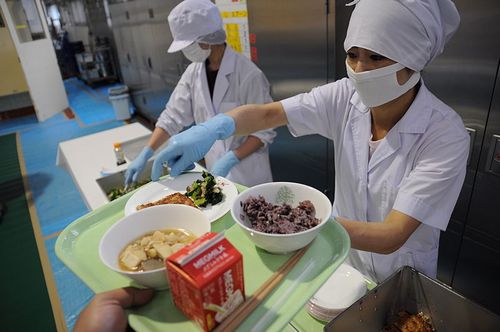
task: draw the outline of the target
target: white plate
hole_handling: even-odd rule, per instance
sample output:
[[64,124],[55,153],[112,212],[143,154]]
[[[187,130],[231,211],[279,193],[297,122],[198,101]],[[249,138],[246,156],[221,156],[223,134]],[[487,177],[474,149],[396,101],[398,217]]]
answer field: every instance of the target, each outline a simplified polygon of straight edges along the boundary
[[336,270],[316,293],[310,300],[310,303],[318,307],[331,313],[338,311],[344,310],[364,295],[367,290],[367,286],[364,277],[359,271],[344,263]]
[[308,302],[305,306],[306,311],[313,317],[318,320],[325,322],[329,322],[340,314],[343,311],[338,311],[331,313],[329,312],[325,312],[313,305],[312,303]]
[[[187,186],[191,185],[195,180],[202,179],[202,173],[196,172],[188,172],[180,175],[174,178],[169,176],[156,182],[152,182],[140,188],[137,192],[133,194],[127,202],[124,210],[125,216],[137,212],[136,207],[141,204],[155,201],[176,192],[185,193]],[[218,185],[222,190],[224,196],[222,201],[215,205],[209,205],[204,208],[199,209],[206,214],[210,222],[217,220],[229,211],[238,193],[235,185],[230,181],[222,177],[217,176],[216,179]]]

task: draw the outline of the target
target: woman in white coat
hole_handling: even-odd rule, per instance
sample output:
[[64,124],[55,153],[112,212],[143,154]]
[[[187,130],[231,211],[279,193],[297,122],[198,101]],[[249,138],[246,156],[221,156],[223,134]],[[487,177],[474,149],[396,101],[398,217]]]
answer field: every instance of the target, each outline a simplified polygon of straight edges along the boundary
[[[349,259],[353,266],[377,282],[382,281],[403,265],[409,265],[432,277],[436,276],[439,239],[440,231],[445,230],[464,181],[469,144],[469,138],[460,117],[428,90],[420,76],[424,67],[442,52],[445,43],[459,26],[459,15],[451,0],[362,0],[357,2],[351,18],[345,42],[347,78],[314,89],[310,92],[265,105],[245,105],[174,137],[160,159],[176,159],[177,163],[172,166],[172,173],[177,174],[194,158],[214,141],[234,134],[243,135],[265,128],[286,125],[294,136],[318,134],[333,140],[335,157],[335,200],[333,206],[334,216],[345,228],[350,235],[352,248]],[[198,149],[191,149],[197,135],[203,135],[204,145]]]
[[[207,0],[184,0],[169,13],[168,21],[174,40],[170,46],[168,52],[182,51],[187,58],[192,61],[183,74],[159,118],[149,143],[127,169],[126,176],[126,185],[136,181],[153,152],[173,135],[193,124],[202,123],[220,113],[224,113],[241,105],[252,103],[265,103],[272,102],[269,83],[260,69],[246,57],[236,52],[225,42],[226,38],[220,13],[215,5]],[[276,135],[274,130],[268,129],[246,136],[232,137],[216,142],[204,156],[207,169],[215,175],[223,176],[235,182],[248,186],[272,181],[268,147]]]

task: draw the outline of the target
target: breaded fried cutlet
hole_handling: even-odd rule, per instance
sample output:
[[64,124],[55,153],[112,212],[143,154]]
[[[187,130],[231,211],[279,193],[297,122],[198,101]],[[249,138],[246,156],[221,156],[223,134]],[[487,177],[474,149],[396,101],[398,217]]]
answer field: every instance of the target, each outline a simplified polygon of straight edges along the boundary
[[188,197],[183,194],[177,192],[164,197],[159,200],[152,202],[142,204],[137,206],[135,210],[140,210],[148,207],[166,204],[179,204],[188,205],[197,208],[193,201]]

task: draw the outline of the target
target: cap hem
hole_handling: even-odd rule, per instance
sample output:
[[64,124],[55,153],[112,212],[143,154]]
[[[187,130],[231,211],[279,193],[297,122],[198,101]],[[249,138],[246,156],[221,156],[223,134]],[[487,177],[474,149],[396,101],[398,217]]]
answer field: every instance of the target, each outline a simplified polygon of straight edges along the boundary
[[170,46],[167,51],[169,53],[173,53],[179,51],[193,43],[195,41],[176,41],[174,40]]

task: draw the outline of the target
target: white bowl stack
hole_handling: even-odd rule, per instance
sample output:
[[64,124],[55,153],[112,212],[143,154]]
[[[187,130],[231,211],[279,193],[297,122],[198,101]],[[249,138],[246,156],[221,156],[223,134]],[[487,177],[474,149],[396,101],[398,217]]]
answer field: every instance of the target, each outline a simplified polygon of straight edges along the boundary
[[338,315],[363,296],[367,290],[365,279],[361,273],[349,265],[344,263],[335,271],[317,292],[308,302],[305,307],[309,314],[320,321],[329,322]]

